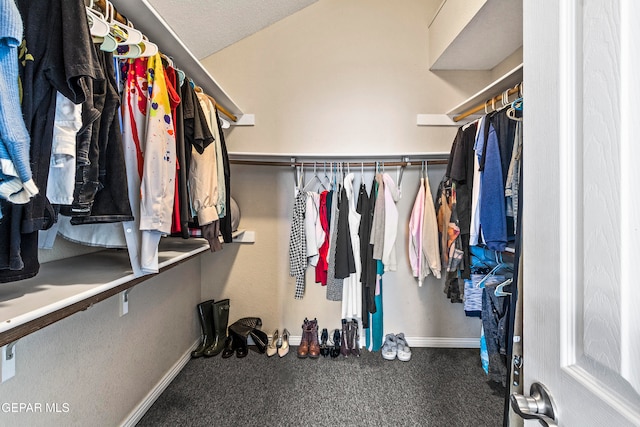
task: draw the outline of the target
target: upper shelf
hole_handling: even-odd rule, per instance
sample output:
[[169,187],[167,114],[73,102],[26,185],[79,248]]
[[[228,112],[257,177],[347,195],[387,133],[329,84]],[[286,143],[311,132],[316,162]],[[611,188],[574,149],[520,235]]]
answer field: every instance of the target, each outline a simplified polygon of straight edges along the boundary
[[522,0],[444,0],[436,12],[429,26],[429,54],[431,70],[490,70],[522,46],[522,25],[523,7]]
[[[523,78],[523,64],[519,64],[519,65],[481,90],[450,110],[445,114],[451,117],[457,116],[463,112],[483,103],[508,89],[512,88],[522,82]],[[471,120],[473,117],[469,116]]]
[[177,35],[169,25],[147,0],[130,1],[120,0],[110,0],[120,13],[132,21],[136,28],[143,32],[152,42],[158,45],[160,51],[173,58],[176,64],[180,68],[220,104],[230,112],[240,119],[244,114],[240,108],[213,78]]

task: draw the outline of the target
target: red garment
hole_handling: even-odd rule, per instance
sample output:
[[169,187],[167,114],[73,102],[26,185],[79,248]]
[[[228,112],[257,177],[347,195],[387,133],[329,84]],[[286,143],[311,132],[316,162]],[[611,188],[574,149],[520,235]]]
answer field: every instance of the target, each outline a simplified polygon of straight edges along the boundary
[[[181,101],[180,95],[177,91],[178,87],[177,75],[174,69],[170,67],[164,67],[165,75],[165,79],[167,83],[167,87],[168,91],[174,128],[174,135],[176,131],[176,110],[178,105]],[[178,192],[179,188],[178,174],[179,164],[176,157],[175,195],[174,198],[174,204],[172,217],[171,234],[180,234],[181,232],[180,209]]]
[[327,207],[327,199],[328,191],[324,191],[320,195],[319,213],[322,230],[325,232],[325,238],[323,243],[319,249],[319,258],[316,267],[316,283],[321,283],[324,287],[327,283],[328,259],[329,239],[329,227]]

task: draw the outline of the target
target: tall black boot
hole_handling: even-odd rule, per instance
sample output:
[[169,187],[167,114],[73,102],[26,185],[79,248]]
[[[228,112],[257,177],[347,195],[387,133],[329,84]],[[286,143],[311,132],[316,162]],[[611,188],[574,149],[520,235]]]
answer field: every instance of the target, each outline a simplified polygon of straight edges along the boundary
[[351,344],[350,349],[351,354],[357,357],[361,356],[360,355],[360,347],[359,326],[358,321],[354,319],[351,322],[351,336],[349,340]]
[[191,357],[195,358],[203,356],[206,349],[212,344],[214,336],[213,333],[213,320],[212,305],[214,304],[214,300],[208,300],[197,305],[197,308],[202,331],[201,342],[199,346],[191,353]]
[[223,299],[212,304],[212,309],[213,317],[212,322],[213,338],[209,346],[204,351],[204,356],[209,357],[217,355],[224,349],[227,336],[227,328],[229,316],[229,299]]
[[350,353],[351,348],[350,347],[350,343],[349,339],[350,333],[351,322],[349,322],[345,319],[342,319],[342,333],[341,338],[340,353],[347,358]]

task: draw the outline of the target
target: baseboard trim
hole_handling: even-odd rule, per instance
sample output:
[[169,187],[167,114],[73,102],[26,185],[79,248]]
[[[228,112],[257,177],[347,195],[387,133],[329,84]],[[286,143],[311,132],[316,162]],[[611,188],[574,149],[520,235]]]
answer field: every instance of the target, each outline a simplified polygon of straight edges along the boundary
[[121,426],[126,427],[134,427],[141,419],[153,404],[185,366],[191,358],[191,352],[200,344],[200,337],[194,343],[171,368],[156,385],[127,417]]
[[[480,338],[453,338],[431,337],[406,337],[407,342],[410,347],[440,348],[480,348]],[[297,336],[291,335],[289,338],[289,343],[294,346],[298,346],[301,341],[301,336]],[[361,337],[361,345],[364,346],[365,339]]]
[[454,338],[432,337],[406,337],[407,343],[412,347],[446,348],[480,348],[480,338]]

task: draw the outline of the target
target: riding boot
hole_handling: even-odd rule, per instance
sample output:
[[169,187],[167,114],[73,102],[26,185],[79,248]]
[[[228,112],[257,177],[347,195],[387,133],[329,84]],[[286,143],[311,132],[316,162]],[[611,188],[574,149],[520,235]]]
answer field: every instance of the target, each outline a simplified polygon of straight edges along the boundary
[[212,326],[213,317],[212,310],[213,300],[208,300],[197,305],[198,313],[202,332],[200,345],[191,353],[191,358],[197,358],[203,356],[206,349],[211,345],[214,340],[213,325]]
[[212,342],[210,344],[204,351],[204,356],[209,357],[214,356],[222,352],[225,346],[225,342],[227,337],[227,328],[229,316],[229,299],[223,299],[212,304],[213,321],[212,328],[214,333]]
[[347,358],[350,353],[350,340],[348,339],[350,331],[351,322],[349,322],[345,319],[342,319],[342,329],[341,340],[340,353]]

